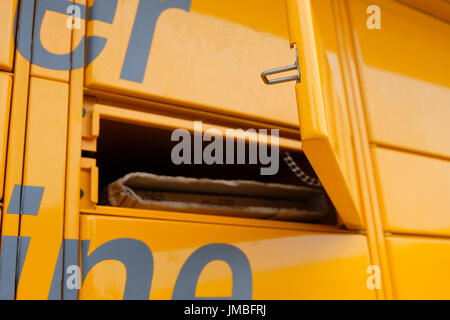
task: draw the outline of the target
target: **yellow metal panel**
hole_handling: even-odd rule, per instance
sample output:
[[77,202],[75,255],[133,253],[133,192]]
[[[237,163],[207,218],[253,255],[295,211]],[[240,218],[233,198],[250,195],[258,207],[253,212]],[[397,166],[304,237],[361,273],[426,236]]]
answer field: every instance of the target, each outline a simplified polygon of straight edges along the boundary
[[[268,228],[257,228],[237,226],[144,219],[103,217],[83,215],[81,219],[81,241],[90,240],[87,256],[106,243],[115,239],[135,239],[145,244],[152,252],[154,265],[152,278],[139,280],[151,282],[150,299],[171,299],[175,284],[182,268],[188,258],[201,247],[213,244],[232,246],[243,253],[249,262],[252,276],[251,293],[252,299],[322,299],[339,298],[374,299],[374,292],[366,288],[367,278],[366,270],[369,264],[366,240],[364,236],[358,235],[309,232]],[[120,262],[109,259],[94,265],[85,278],[80,294],[80,299],[122,299],[125,283],[131,276]],[[195,292],[197,296],[208,297],[230,297],[233,278],[229,265],[220,260],[215,260],[206,266],[199,277]],[[131,256],[130,260],[144,261],[144,256]]]
[[392,299],[392,289],[388,261],[384,242],[384,238],[376,188],[375,178],[371,156],[366,124],[364,120],[363,97],[357,70],[356,59],[353,41],[353,33],[351,28],[347,5],[346,1],[336,0],[332,0],[333,6],[336,13],[335,17],[337,26],[336,30],[339,41],[339,47],[341,55],[341,61],[344,72],[344,82],[347,98],[350,123],[352,130],[352,135],[351,139],[354,146],[356,171],[360,190],[361,207],[366,221],[366,231],[372,263],[380,267],[382,284],[381,289],[376,291],[378,299]]
[[12,71],[14,52],[14,29],[15,13],[17,6],[18,0],[2,0],[0,4],[0,65],[0,69],[8,71]]
[[420,237],[409,237],[391,236],[386,238],[387,246],[394,283],[394,294],[396,299],[450,299],[450,276],[449,272],[450,268],[450,239],[444,239]]
[[98,169],[96,165],[96,160],[88,158],[82,158],[81,161],[80,186],[80,207],[84,209],[89,208],[94,208],[98,201]]
[[[68,130],[66,180],[65,214],[64,227],[64,239],[79,239],[79,215],[80,199],[79,195],[80,185],[80,163],[82,127],[82,121],[84,93],[83,89],[84,81],[84,67],[76,70],[72,70],[70,74],[69,110],[68,117]],[[74,29],[72,37],[72,47],[76,47],[79,42],[79,38],[85,36],[84,29]],[[86,4],[86,0],[77,0],[77,4]]]
[[134,209],[99,205],[92,209],[82,209],[82,214],[89,215],[94,215],[98,214],[118,217],[141,218],[149,219],[164,220],[192,222],[238,226],[243,226],[269,228],[273,228],[287,230],[295,230],[313,232],[342,233],[348,233],[348,231],[337,226],[333,226],[296,222],[279,221],[264,219],[258,219],[235,217],[218,216],[201,214],[190,212],[161,211],[157,210]]
[[[177,1],[178,4],[191,4],[189,11],[171,8],[162,13],[158,19],[152,35],[151,23],[152,15],[143,13],[144,6],[138,10],[139,0],[119,0],[112,25],[101,21],[89,21],[87,35],[106,38],[106,45],[96,59],[86,69],[86,85],[91,88],[178,104],[186,105],[199,109],[206,110],[295,127],[299,126],[294,94],[290,83],[272,87],[266,86],[259,77],[261,71],[278,66],[292,64],[296,56],[288,48],[284,2],[277,0],[256,1],[252,0],[221,0],[211,1],[207,0]],[[142,13],[149,24],[146,28],[142,39],[138,38],[141,45],[148,38],[152,39],[151,50],[142,63],[133,67],[139,71],[145,71],[143,78],[133,79],[123,73],[126,68],[127,51],[130,44],[130,52],[137,52],[139,46],[132,42],[132,35],[137,16]],[[174,2],[165,2],[155,1],[152,13],[160,12],[158,8]],[[144,47],[142,51],[145,55],[148,50]],[[89,53],[94,50],[90,46]]]
[[[450,70],[450,25],[440,20],[396,2],[384,0],[359,0],[348,2],[355,37],[357,54],[362,83],[366,101],[366,113],[370,138],[373,142],[450,158],[450,127],[447,122],[450,117],[450,74],[443,70]],[[377,4],[380,8],[381,29],[370,30],[367,26],[367,20],[370,15],[366,14],[367,6]]]
[[[71,50],[71,45],[72,29],[67,28],[67,23],[68,15],[51,10],[47,10],[44,15],[42,24],[38,24],[36,17],[35,20],[35,31],[33,40],[34,44],[31,72],[31,76],[38,76],[54,80],[64,81],[68,82],[69,78],[69,73],[70,63],[67,70],[58,70],[53,67],[44,66],[47,62],[49,58],[40,57],[36,57],[36,49],[35,49],[37,41],[40,41],[42,45],[50,54],[59,55],[63,55],[70,54]],[[50,3],[47,1],[37,0],[37,7],[43,3]],[[84,20],[79,21],[83,23],[80,27],[84,26]],[[54,0],[57,1],[63,2],[66,0]]]
[[[14,70],[15,74],[14,77],[9,129],[8,142],[8,149],[6,159],[6,168],[5,177],[4,198],[5,206],[9,205],[15,185],[22,183],[23,163],[26,126],[27,105],[28,101],[29,75],[30,63],[17,52],[15,57]],[[19,215],[15,214],[8,214],[4,209],[2,219],[2,236],[18,236],[19,228]]]
[[31,78],[28,114],[23,185],[45,187],[38,215],[25,215],[21,216],[20,231],[21,236],[31,237],[31,239],[20,282],[17,289],[17,299],[47,299],[54,274],[62,274],[62,269],[55,270],[57,260],[63,236],[65,173],[67,124],[69,86],[63,83],[35,78]]
[[0,72],[0,200],[3,199],[3,190],[4,182],[5,166],[8,132],[9,123],[10,105],[11,100],[12,78],[8,75]]
[[[82,141],[83,150],[96,151],[97,147],[96,140],[100,133],[100,120],[103,119],[111,120],[138,125],[152,127],[169,130],[176,128],[182,128],[194,133],[194,121],[183,118],[179,118],[152,113],[142,112],[95,103],[87,102],[84,106],[84,110],[85,114],[83,118]],[[279,137],[278,143],[281,148],[300,150],[302,149],[302,143],[298,140],[283,137]],[[213,128],[219,130],[225,135],[226,130],[231,128],[220,125],[215,125],[205,122],[202,126],[203,131]],[[273,141],[263,133],[258,133],[253,137],[247,138],[252,141]]]
[[417,9],[449,22],[450,22],[450,5],[448,0],[396,0],[413,7]]
[[395,232],[450,236],[450,161],[433,158],[381,148],[373,148],[372,152],[378,177],[377,182],[380,199],[382,216],[385,230]]
[[287,0],[287,7],[291,45],[297,44],[299,58],[299,64],[302,81],[296,85],[297,102],[298,106],[303,149],[337,209],[340,216],[346,225],[351,228],[362,228],[364,222],[359,203],[359,191],[357,185],[353,151],[352,134],[348,126],[349,120],[346,108],[346,95],[343,84],[342,73],[340,65],[332,5],[331,1]]

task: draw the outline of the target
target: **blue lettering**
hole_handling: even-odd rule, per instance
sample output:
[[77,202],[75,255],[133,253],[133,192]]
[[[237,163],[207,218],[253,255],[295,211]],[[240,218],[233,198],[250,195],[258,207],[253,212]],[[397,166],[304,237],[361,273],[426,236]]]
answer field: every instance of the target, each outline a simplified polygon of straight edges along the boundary
[[[36,0],[22,0],[21,5],[17,41],[17,48],[24,58],[36,65],[50,69],[57,70],[67,70],[83,68],[85,64],[85,40],[83,38],[77,47],[67,54],[57,54],[49,52],[42,44],[40,33],[46,11],[51,11],[66,14],[67,7],[73,5],[73,2],[68,0],[39,0],[37,3],[35,20],[34,21],[34,34],[33,31],[33,16]],[[117,7],[117,0],[96,0],[93,6],[89,8],[89,20],[97,20],[112,24]],[[89,52],[88,50],[87,65],[95,59],[102,51],[106,43],[107,39],[96,36],[91,36],[87,38]],[[86,7],[80,4],[76,4],[80,7],[80,18],[86,19]],[[31,52],[31,44],[33,38],[33,52]]]
[[186,11],[190,11],[191,0],[167,0],[163,2],[159,0],[140,0],[139,5],[135,19],[133,30],[130,38],[126,55],[124,60],[120,77],[122,79],[142,83],[147,65],[156,24],[159,17],[164,11],[170,8],[178,8]]
[[198,280],[203,269],[211,262],[217,260],[221,260],[227,263],[231,269],[233,277],[232,297],[208,298],[206,299],[220,299],[247,300],[252,299],[252,274],[250,264],[245,254],[238,248],[231,245],[218,243],[206,245],[196,250],[187,260],[183,266],[177,279],[171,299],[178,300],[202,299],[195,297],[195,293]]
[[[22,0],[21,5],[17,41],[17,47],[22,56],[36,65],[53,70],[71,70],[85,67],[85,37],[81,40],[77,47],[67,54],[57,54],[49,52],[43,45],[40,34],[46,11],[52,11],[68,15],[66,9],[74,3],[69,0],[38,0],[36,8],[36,14],[33,27],[33,16],[36,0]],[[191,0],[167,0],[163,2],[159,0],[140,0],[133,27],[119,78],[139,83],[143,82],[156,24],[159,17],[165,10],[172,8],[178,8],[189,12],[191,5]],[[112,25],[118,4],[118,0],[96,0],[93,6],[87,8],[83,5],[77,4],[80,9],[80,19],[86,19],[86,11],[89,10],[88,17],[90,21],[101,21]],[[94,61],[102,52],[107,42],[106,37],[90,36],[87,39],[87,49],[86,66]]]

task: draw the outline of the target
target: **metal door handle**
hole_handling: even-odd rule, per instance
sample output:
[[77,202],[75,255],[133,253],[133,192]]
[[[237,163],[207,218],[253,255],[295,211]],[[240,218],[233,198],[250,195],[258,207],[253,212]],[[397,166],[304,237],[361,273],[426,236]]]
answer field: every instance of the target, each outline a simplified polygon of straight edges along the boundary
[[[291,81],[295,81],[299,84],[301,82],[301,78],[298,59],[297,48],[295,47],[294,46],[296,58],[296,62],[293,65],[282,67],[277,68],[261,72],[261,77],[265,84],[269,85],[287,82]],[[269,80],[268,77],[269,75],[276,74],[288,71],[292,71],[290,70],[297,70],[297,75],[281,78]]]
[[[298,84],[300,81],[300,74],[298,64],[297,62],[293,65],[282,67],[277,68],[265,71],[261,73],[261,77],[265,84],[269,85],[287,82],[296,80]],[[288,71],[292,71],[290,70],[297,70],[297,75],[281,78],[269,80],[268,77],[269,75],[276,74]]]

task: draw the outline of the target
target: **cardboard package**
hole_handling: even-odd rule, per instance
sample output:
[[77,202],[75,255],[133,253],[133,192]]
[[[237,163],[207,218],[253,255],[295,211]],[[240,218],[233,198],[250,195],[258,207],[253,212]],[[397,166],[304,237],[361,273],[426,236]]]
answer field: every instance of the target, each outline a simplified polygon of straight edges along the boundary
[[302,186],[287,185],[275,183],[267,183],[243,180],[217,180],[202,178],[196,178],[165,176],[161,176],[149,173],[136,172],[130,173],[107,186],[104,196],[107,205],[120,207],[207,214],[251,218],[297,221],[303,221],[322,218],[327,212],[328,208],[320,190]]

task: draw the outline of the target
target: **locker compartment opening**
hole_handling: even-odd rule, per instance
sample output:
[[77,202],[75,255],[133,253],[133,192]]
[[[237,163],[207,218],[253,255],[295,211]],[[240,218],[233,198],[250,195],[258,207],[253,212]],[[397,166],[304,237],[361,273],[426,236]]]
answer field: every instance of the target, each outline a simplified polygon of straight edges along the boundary
[[[193,145],[191,155],[191,164],[175,164],[172,158],[172,149],[181,142],[170,139],[174,131],[102,119],[100,123],[100,134],[97,141],[97,152],[90,155],[96,158],[99,174],[99,193],[101,197],[100,204],[131,208],[168,210],[173,211],[241,217],[305,222],[332,225],[336,225],[336,213],[330,201],[321,187],[313,187],[302,181],[292,170],[284,160],[286,150],[279,150],[277,174],[271,175],[261,175],[262,163],[248,164],[250,148],[247,140],[245,144],[245,154],[246,164],[237,164],[237,143],[235,139],[234,164],[194,164]],[[304,154],[300,152],[289,151],[289,156],[310,177],[316,179],[315,174]],[[202,150],[212,142],[202,141]],[[225,143],[223,158],[226,159]],[[271,153],[270,145],[267,152]]]

